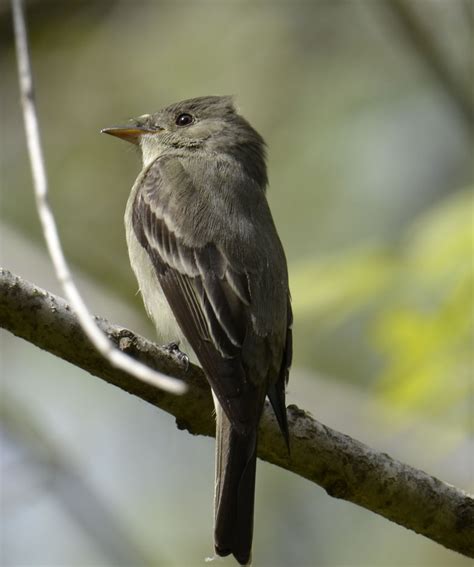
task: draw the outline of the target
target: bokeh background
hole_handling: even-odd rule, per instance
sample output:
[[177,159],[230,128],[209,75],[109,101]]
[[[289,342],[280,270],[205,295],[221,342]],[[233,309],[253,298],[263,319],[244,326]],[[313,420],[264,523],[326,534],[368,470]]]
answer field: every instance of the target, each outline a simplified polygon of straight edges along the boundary
[[[119,141],[99,135],[99,130],[184,98],[208,94],[233,94],[242,112],[267,140],[269,151],[269,200],[288,258],[295,316],[295,355],[288,396],[326,424],[466,490],[473,490],[473,432],[472,331],[473,257],[472,92],[474,3],[468,0],[154,1],[111,0],[54,2],[44,0],[27,2],[38,109],[50,181],[51,200],[67,254],[92,310],[153,339],[128,262],[122,220],[127,195],[141,165],[135,150]],[[199,566],[212,552],[213,441],[179,432],[170,416],[1,331],[1,565],[110,566],[114,565]],[[331,499],[321,488],[261,461],[258,469],[254,560],[261,566],[464,566],[468,560],[352,504]],[[59,292],[45,250],[35,210],[19,103],[9,2],[0,1],[1,193],[2,265],[52,291]]]

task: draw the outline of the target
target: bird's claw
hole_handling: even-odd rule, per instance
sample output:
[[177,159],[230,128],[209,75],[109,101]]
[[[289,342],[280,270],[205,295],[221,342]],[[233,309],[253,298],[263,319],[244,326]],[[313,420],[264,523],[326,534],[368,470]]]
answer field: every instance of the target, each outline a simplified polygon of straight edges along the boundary
[[183,352],[179,348],[179,344],[175,342],[171,342],[162,346],[177,362],[184,366],[185,371],[187,371],[189,367],[189,357]]

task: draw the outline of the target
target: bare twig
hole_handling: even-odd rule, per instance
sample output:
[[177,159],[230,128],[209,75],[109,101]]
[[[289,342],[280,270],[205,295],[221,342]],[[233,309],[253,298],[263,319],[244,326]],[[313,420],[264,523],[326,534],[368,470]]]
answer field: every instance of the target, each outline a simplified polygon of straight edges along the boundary
[[63,288],[65,294],[72,306],[85,333],[98,351],[114,366],[133,375],[139,379],[175,394],[182,394],[185,390],[185,383],[155,371],[145,365],[133,360],[115,347],[94,322],[73,280],[63,252],[53,214],[48,202],[48,186],[35,105],[33,84],[22,0],[12,0],[13,6],[14,28],[20,88],[26,136],[38,211],[47,244],[57,277]]
[[[316,421],[309,414],[293,405],[288,408],[291,439],[291,460],[289,458],[272,411],[267,403],[260,432],[259,454],[261,458],[295,473],[320,485],[332,496],[350,501],[469,557],[474,557],[474,499],[462,491],[410,466],[402,463]],[[149,402],[175,416],[179,427],[195,434],[214,435],[213,409],[209,388],[201,369],[193,365],[186,371],[182,364],[165,351],[128,330],[100,320],[99,325],[115,344],[135,358],[142,360],[170,374],[186,379],[188,390],[185,395],[178,397],[157,389],[113,368],[92,349],[77,320],[64,300],[26,282],[4,270],[0,270],[0,326],[40,347]]]

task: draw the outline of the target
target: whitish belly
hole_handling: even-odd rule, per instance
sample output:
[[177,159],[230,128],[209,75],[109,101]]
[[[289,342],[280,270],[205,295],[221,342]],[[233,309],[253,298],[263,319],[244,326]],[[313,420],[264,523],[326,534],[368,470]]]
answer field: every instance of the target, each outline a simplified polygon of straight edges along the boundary
[[141,245],[136,237],[132,227],[126,226],[127,240],[131,265],[137,279],[146,310],[153,322],[155,326],[160,344],[166,344],[172,342],[178,343],[180,350],[186,354],[192,362],[196,363],[197,359],[189,344],[185,338],[175,318],[162,290],[153,265],[147,253]]

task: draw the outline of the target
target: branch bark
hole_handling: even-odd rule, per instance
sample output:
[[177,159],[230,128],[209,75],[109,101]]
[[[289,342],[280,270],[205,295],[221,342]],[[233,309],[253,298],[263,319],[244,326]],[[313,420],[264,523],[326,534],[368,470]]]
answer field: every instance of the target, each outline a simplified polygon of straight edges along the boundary
[[[267,403],[262,421],[259,445],[259,457],[320,485],[329,495],[355,503],[449,548],[469,557],[474,557],[474,499],[464,492],[408,465],[402,463],[318,422],[306,412],[293,405],[288,407],[288,414],[291,437],[291,458],[287,453],[271,409]],[[202,370],[191,364],[188,369],[170,353],[127,329],[96,318],[99,325],[117,347],[131,356],[169,375],[185,380],[189,389],[183,396],[176,396],[151,386],[113,367],[93,348],[83,332],[75,315],[65,301],[0,268],[0,326],[35,345],[152,404],[175,416],[178,428],[187,430],[193,434],[214,435],[213,407],[209,388]]]

